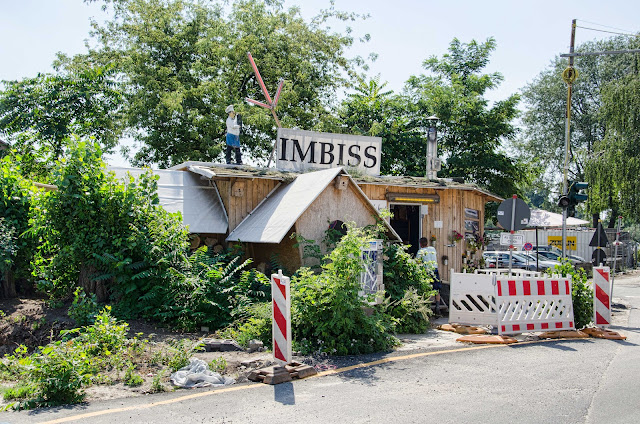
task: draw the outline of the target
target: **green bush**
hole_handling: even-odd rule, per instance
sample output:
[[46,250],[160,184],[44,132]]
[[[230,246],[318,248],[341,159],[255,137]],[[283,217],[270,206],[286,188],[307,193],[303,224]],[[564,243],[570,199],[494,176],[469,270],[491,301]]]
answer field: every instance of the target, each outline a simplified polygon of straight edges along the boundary
[[26,346],[20,346],[13,355],[6,356],[2,361],[2,373],[6,378],[18,379],[18,387],[29,388],[9,393],[17,399],[22,399],[17,408],[31,408],[37,406],[48,406],[80,402],[84,397],[84,386],[94,383],[101,384],[113,382],[112,378],[103,373],[126,369],[124,384],[134,384],[139,380],[131,368],[133,361],[139,358],[145,349],[147,341],[127,338],[128,324],[119,322],[111,315],[109,306],[105,308],[97,315],[94,324],[79,328],[61,332],[62,339],[40,348],[29,356]]
[[388,349],[396,344],[397,340],[391,334],[394,328],[394,321],[378,307],[370,307],[364,298],[359,296],[360,286],[360,276],[364,268],[360,255],[361,250],[373,235],[363,229],[351,227],[328,257],[328,263],[322,265],[322,272],[316,275],[308,269],[301,269],[299,275],[293,276],[291,281],[292,311],[292,327],[293,337],[299,349],[306,353],[317,351],[341,355],[366,353]]
[[593,319],[593,291],[587,282],[587,275],[584,269],[577,269],[567,260],[563,260],[560,265],[555,265],[553,271],[547,270],[548,275],[558,274],[564,277],[571,276],[572,282],[572,299],[575,325],[578,330],[589,325]]
[[432,288],[433,277],[422,264],[415,260],[407,251],[407,246],[396,244],[390,244],[384,248],[385,261],[384,266],[384,275],[385,291],[389,301],[387,313],[398,321],[396,331],[403,333],[423,333],[429,327],[429,317],[432,313],[429,298],[436,293]]
[[255,339],[262,341],[265,347],[270,348],[272,343],[272,307],[271,302],[262,302],[253,304],[248,310],[248,316],[238,320],[231,325],[217,333],[219,337],[232,339],[239,343],[242,347],[247,347],[250,341]]
[[97,302],[95,294],[87,295],[83,289],[78,287],[74,292],[74,297],[71,305],[68,311],[68,316],[75,321],[76,324],[81,326],[93,324],[95,321],[96,317],[100,311]]

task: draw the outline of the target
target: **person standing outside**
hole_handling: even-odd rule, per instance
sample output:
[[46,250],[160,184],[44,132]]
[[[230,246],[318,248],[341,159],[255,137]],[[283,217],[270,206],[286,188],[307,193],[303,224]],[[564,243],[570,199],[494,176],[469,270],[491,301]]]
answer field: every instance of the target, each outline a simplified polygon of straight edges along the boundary
[[441,282],[438,269],[437,252],[435,247],[429,245],[427,238],[423,237],[419,239],[420,247],[416,255],[416,259],[422,262],[432,274],[434,278],[432,286],[436,291],[435,299],[436,301],[436,310],[440,304],[440,296]]
[[236,164],[242,164],[240,145],[240,139],[239,141],[241,126],[240,115],[237,115],[233,105],[228,105],[225,111],[228,115],[226,122],[226,163],[231,165],[231,154],[233,149],[235,152],[235,160]]

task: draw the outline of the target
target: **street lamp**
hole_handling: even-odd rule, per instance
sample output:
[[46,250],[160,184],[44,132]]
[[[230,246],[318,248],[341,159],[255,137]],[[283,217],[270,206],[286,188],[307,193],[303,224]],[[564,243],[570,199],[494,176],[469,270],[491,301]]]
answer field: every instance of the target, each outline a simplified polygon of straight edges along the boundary
[[437,172],[440,168],[440,162],[437,156],[437,133],[436,124],[439,120],[438,116],[433,115],[426,118],[429,123],[429,128],[427,134],[426,170],[426,178],[431,179],[437,178]]

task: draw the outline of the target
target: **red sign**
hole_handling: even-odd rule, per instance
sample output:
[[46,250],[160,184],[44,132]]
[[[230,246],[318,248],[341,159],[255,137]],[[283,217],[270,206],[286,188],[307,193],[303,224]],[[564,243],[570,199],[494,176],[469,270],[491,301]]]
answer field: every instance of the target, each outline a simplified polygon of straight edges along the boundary
[[532,243],[528,242],[524,244],[523,249],[523,250],[527,251],[531,251],[533,247]]

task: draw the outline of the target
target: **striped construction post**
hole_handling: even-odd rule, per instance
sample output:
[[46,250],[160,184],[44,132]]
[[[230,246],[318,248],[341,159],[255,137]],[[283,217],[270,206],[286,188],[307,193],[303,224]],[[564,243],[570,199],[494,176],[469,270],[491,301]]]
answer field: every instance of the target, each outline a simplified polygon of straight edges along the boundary
[[283,276],[281,269],[277,274],[272,274],[271,279],[273,316],[272,325],[272,336],[274,360],[282,365],[290,363],[292,358],[291,329],[291,320],[290,281],[289,277]]
[[506,277],[498,277],[496,281],[496,297],[498,312],[498,334],[516,334],[524,332],[543,331],[575,330],[570,278],[533,279]]
[[611,305],[610,290],[611,286],[610,279],[610,267],[593,267],[594,285],[594,322],[596,326],[602,327],[606,327],[610,326],[611,320]]

